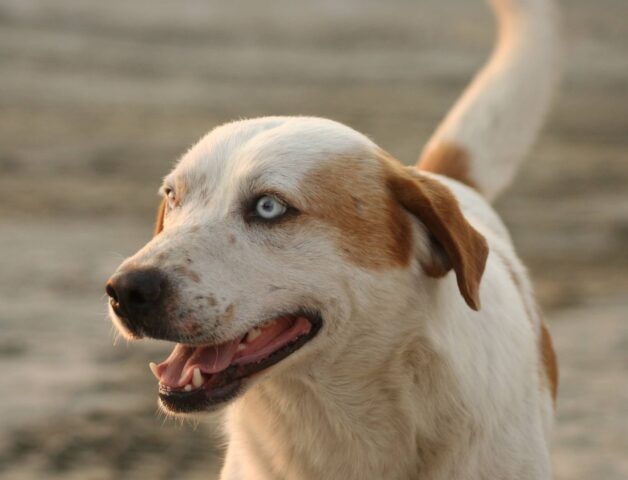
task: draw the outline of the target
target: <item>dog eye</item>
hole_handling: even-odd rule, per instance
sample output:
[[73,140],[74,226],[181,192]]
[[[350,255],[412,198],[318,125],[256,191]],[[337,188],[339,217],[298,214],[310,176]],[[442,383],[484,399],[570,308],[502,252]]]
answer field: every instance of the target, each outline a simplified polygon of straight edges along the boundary
[[277,198],[269,195],[264,195],[257,200],[255,207],[255,215],[261,218],[268,220],[275,219],[285,214],[287,210],[287,206]]
[[175,192],[172,188],[168,187],[164,188],[164,192],[166,196],[170,208],[174,208],[176,204],[176,196]]

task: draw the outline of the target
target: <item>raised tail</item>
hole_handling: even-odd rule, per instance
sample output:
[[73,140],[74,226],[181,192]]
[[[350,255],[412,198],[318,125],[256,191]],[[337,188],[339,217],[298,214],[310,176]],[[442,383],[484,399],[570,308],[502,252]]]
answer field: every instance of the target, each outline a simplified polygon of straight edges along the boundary
[[418,168],[448,176],[474,187],[491,201],[512,181],[519,164],[536,137],[558,78],[560,58],[560,40],[556,8],[551,0],[490,0],[498,21],[497,43],[491,58],[477,75],[437,129],[423,150],[418,164]]

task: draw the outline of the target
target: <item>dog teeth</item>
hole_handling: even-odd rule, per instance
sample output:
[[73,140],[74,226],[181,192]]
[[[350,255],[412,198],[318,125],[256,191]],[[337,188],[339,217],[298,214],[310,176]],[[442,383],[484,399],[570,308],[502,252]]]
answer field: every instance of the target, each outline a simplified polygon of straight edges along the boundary
[[195,388],[199,388],[203,383],[203,378],[199,368],[197,367],[193,370],[192,383]]
[[149,365],[149,367],[151,371],[156,378],[156,379],[160,381],[161,380],[159,375],[158,372],[157,366],[154,362],[150,362]]
[[240,343],[237,348],[237,351],[240,352],[246,349],[246,345],[242,343]]
[[246,341],[250,343],[260,336],[262,332],[259,328],[252,328],[248,333],[246,339]]
[[192,390],[192,386],[191,384],[187,384],[186,386],[185,384],[184,391],[188,392]]

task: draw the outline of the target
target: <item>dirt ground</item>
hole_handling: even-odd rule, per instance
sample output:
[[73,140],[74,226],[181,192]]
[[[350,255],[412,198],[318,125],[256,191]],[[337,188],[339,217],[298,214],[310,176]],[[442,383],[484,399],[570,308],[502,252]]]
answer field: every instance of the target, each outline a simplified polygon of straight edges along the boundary
[[[220,465],[219,419],[181,425],[156,414],[156,386],[146,363],[166,355],[169,346],[155,342],[115,345],[105,306],[103,283],[122,258],[132,253],[150,237],[160,178],[185,149],[213,126],[232,119],[267,114],[308,114],[336,118],[364,132],[404,162],[413,162],[423,142],[487,54],[494,34],[491,16],[480,0],[309,1],[283,0],[261,3],[253,0],[164,2],[145,0],[86,1],[82,0],[0,0],[0,393],[0,477],[14,479],[213,478]],[[628,3],[624,0],[563,0],[567,42],[563,85],[543,134],[512,188],[497,204],[532,275],[560,358],[561,384],[552,452],[556,479],[628,479],[628,115]]]

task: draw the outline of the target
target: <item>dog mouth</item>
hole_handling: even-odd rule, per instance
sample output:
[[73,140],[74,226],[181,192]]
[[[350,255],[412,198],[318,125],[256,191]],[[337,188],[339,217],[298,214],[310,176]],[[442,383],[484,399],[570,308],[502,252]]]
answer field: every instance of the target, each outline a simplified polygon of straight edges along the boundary
[[168,358],[159,364],[149,363],[151,370],[159,381],[159,397],[163,408],[173,413],[186,413],[211,409],[234,398],[239,394],[248,378],[268,368],[294,353],[316,336],[322,325],[322,319],[318,313],[314,314],[300,312],[276,317],[232,340],[221,344],[200,346],[177,344]]

